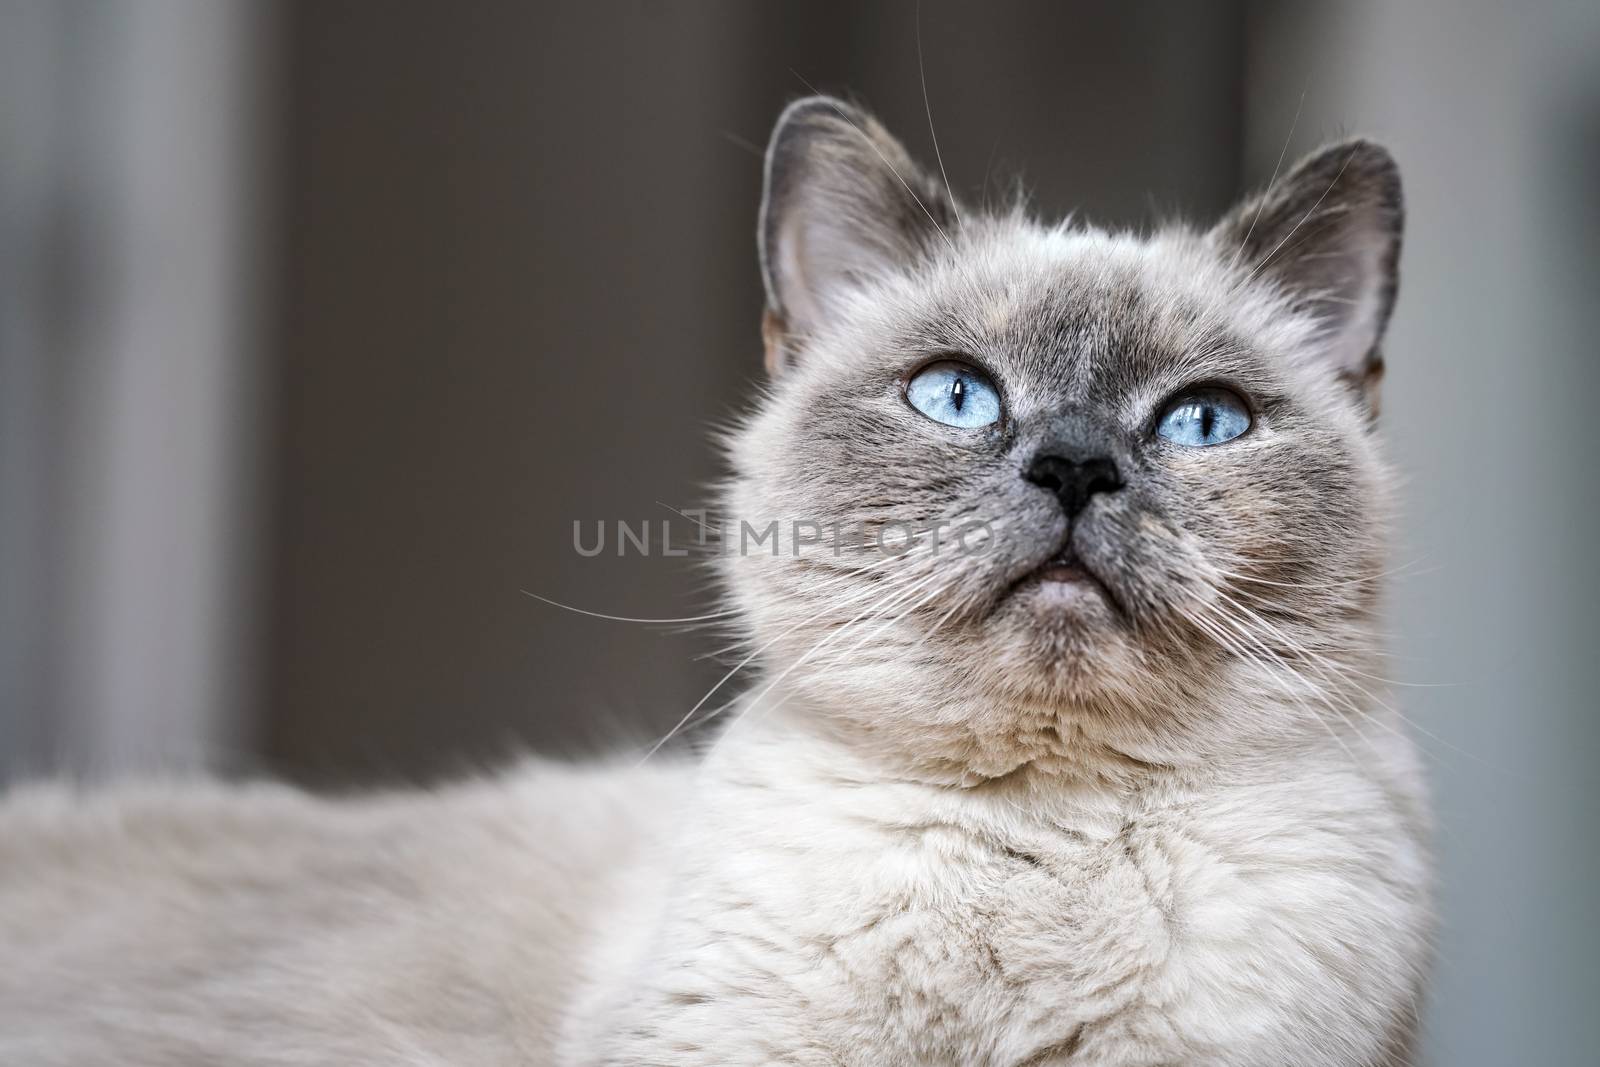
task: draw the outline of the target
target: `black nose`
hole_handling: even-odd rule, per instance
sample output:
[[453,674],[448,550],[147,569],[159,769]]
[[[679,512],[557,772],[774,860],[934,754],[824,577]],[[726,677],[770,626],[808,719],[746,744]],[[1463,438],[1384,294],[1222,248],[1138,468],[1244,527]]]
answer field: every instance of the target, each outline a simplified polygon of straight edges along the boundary
[[1105,456],[1076,460],[1053,454],[1042,454],[1034,459],[1024,474],[1028,480],[1055,494],[1068,518],[1075,518],[1095,493],[1117,491],[1123,484],[1113,461]]

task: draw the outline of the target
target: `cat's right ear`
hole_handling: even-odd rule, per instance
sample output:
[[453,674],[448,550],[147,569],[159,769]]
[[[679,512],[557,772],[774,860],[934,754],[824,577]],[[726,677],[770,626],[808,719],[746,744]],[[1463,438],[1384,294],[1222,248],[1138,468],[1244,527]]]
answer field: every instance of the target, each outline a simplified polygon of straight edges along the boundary
[[776,375],[804,348],[808,338],[837,311],[841,299],[865,281],[908,266],[953,232],[959,214],[944,188],[913,162],[901,145],[871,116],[846,103],[823,95],[797,100],[782,113],[774,129],[765,158],[765,181],[758,233],[760,260],[767,300],[762,326],[768,371]]
[[1259,277],[1273,284],[1318,323],[1319,356],[1338,373],[1372,418],[1376,416],[1383,365],[1381,342],[1396,298],[1404,213],[1399,170],[1388,150],[1367,140],[1352,140],[1326,148],[1302,161],[1268,190],[1241,203],[1211,231],[1209,239],[1230,264],[1237,264],[1247,280]]

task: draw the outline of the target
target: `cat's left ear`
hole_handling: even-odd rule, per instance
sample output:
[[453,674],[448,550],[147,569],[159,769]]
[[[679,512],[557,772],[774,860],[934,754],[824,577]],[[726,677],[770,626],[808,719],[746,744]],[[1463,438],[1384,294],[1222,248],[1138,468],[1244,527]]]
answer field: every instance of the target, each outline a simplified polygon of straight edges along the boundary
[[1375,416],[1378,404],[1378,385],[1384,368],[1380,344],[1396,298],[1403,225],[1403,201],[1398,167],[1386,149],[1366,140],[1353,140],[1324,149],[1306,159],[1262,194],[1246,199],[1216,226],[1209,235],[1218,253],[1247,273],[1270,280],[1320,323],[1318,343],[1323,355]]
[[862,283],[909,266],[955,229],[958,214],[944,187],[914,163],[903,147],[873,117],[845,102],[824,95],[797,100],[784,111],[774,129],[766,155],[764,192],[758,232],[760,259],[767,300],[762,329],[769,372],[777,375],[817,328],[837,313],[842,299]]

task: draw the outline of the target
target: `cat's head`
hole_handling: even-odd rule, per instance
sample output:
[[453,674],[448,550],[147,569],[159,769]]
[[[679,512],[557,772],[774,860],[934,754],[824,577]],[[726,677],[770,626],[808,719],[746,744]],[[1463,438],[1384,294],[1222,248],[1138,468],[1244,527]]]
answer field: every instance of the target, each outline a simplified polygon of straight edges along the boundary
[[966,782],[1102,749],[1142,762],[1203,760],[1217,746],[1309,727],[1289,708],[1327,677],[1326,703],[1367,638],[1385,546],[1385,473],[1373,439],[1382,334],[1394,300],[1402,215],[1398,171],[1382,147],[1355,140],[1316,153],[1207,231],[1171,227],[1147,236],[1033,222],[1019,207],[993,213],[962,205],[870,117],[851,105],[819,96],[794,103],[779,119],[768,153],[759,242],[768,302],[763,326],[771,388],[732,441],[726,521],[760,531],[777,521],[778,538],[726,554],[730,591],[749,622],[774,693],[929,770]]

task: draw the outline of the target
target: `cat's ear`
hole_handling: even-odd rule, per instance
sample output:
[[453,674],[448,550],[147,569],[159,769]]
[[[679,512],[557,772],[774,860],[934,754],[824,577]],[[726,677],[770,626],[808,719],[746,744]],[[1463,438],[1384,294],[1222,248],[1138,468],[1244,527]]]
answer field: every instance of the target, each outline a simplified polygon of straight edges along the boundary
[[1375,416],[1383,364],[1380,343],[1396,298],[1403,219],[1401,182],[1395,161],[1383,147],[1364,140],[1353,140],[1324,149],[1307,158],[1265,192],[1242,202],[1210,232],[1218,254],[1255,276],[1271,280],[1320,322],[1319,347]]
[[873,117],[846,103],[823,95],[797,100],[783,112],[774,129],[765,159],[765,185],[758,232],[760,259],[767,299],[763,328],[768,370],[778,374],[814,331],[837,311],[840,298],[864,281],[907,266],[952,232],[959,215],[946,190],[913,162],[904,149]]

